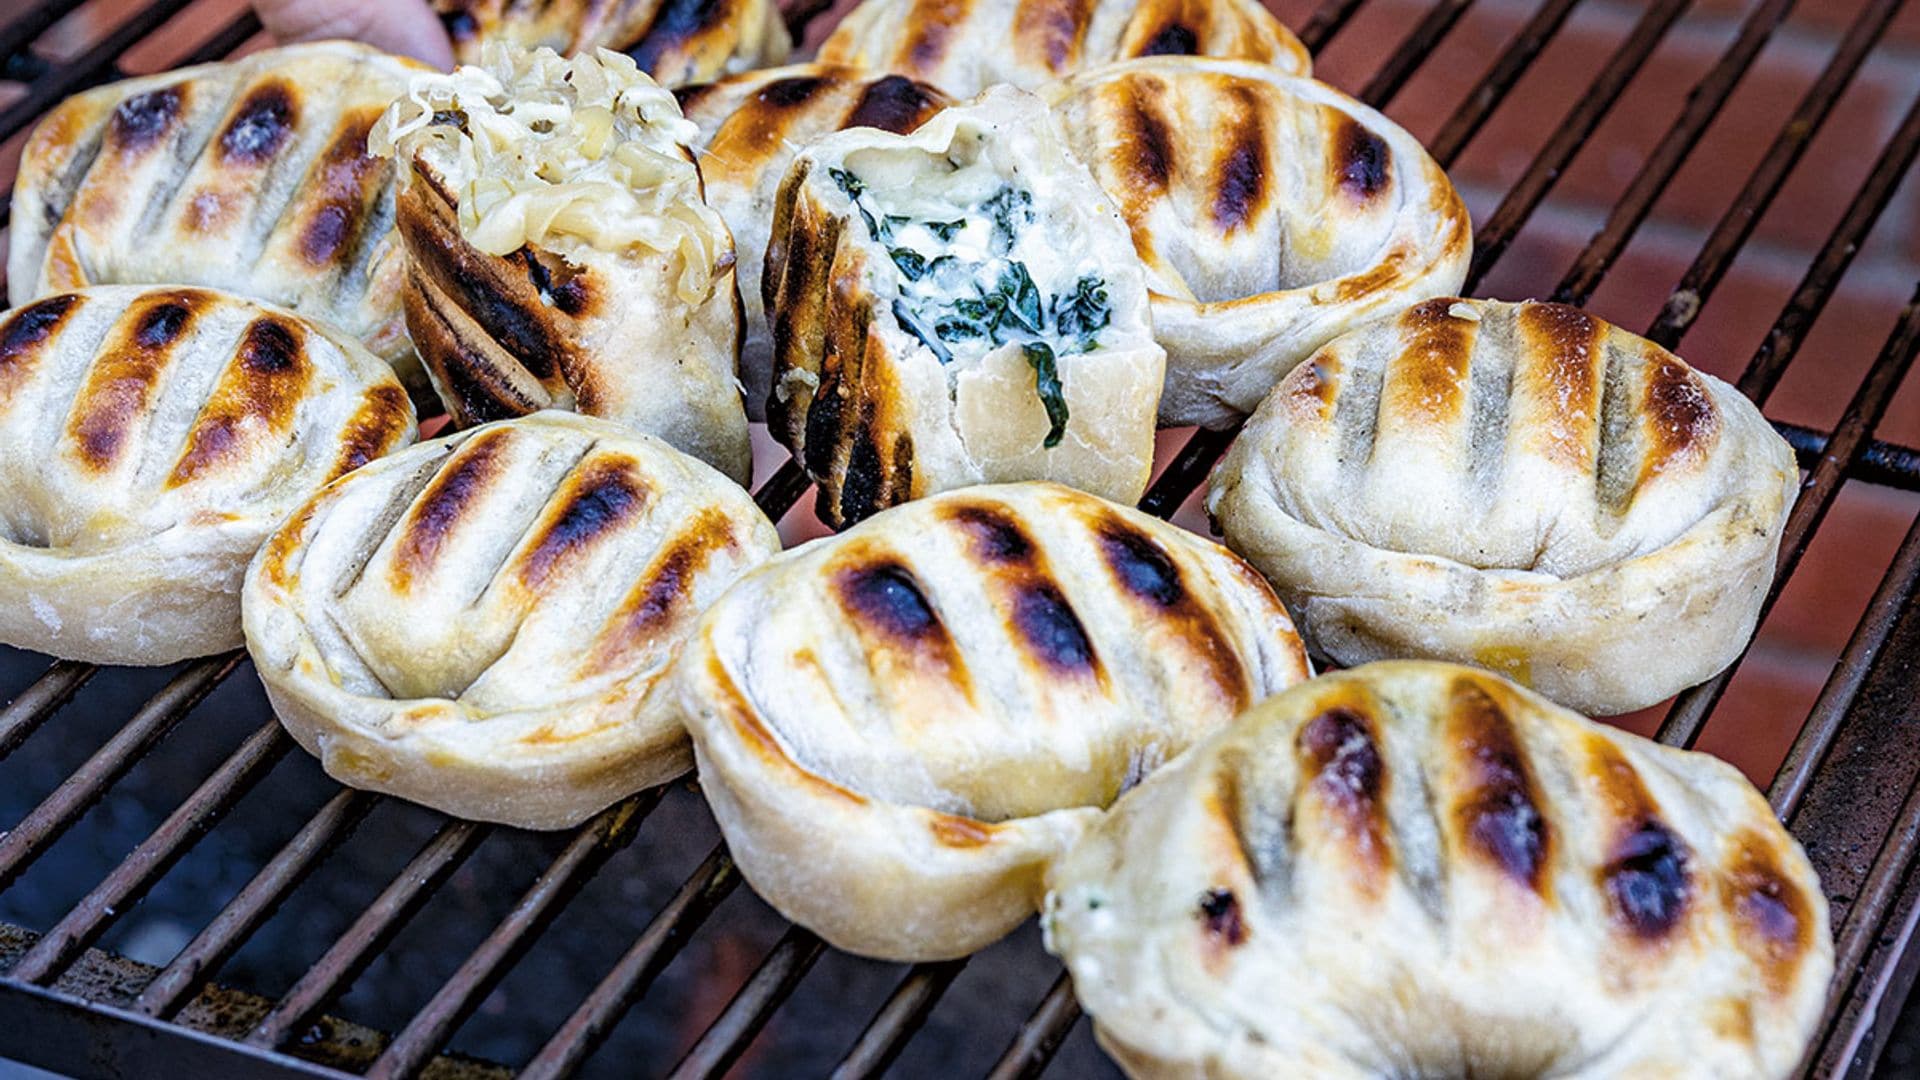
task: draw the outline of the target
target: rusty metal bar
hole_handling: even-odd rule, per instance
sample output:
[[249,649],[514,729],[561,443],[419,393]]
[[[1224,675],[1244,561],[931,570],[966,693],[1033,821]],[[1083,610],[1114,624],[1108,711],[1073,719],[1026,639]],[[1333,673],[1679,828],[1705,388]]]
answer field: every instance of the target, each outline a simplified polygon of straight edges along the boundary
[[1000,1060],[988,1074],[988,1080],[1031,1080],[1042,1073],[1082,1013],[1072,991],[1070,976],[1063,970],[1041,1003],[1018,1031]]
[[43,0],[38,4],[21,8],[16,15],[0,26],[0,63],[5,63],[29,48],[33,42],[54,25],[80,6],[86,0]]
[[232,20],[212,37],[180,60],[179,66],[190,66],[224,59],[264,29],[250,6],[246,11]]
[[32,123],[54,105],[72,94],[116,77],[115,59],[191,4],[193,0],[154,0],[116,27],[99,42],[71,61],[58,65],[45,77],[28,85],[26,94],[0,114],[0,142],[9,139]]
[[519,1075],[519,1080],[560,1080],[573,1074],[600,1045],[622,1016],[636,1003],[718,905],[738,886],[741,877],[723,848],[717,847],[645,929],[639,938]]
[[1393,53],[1368,82],[1358,96],[1363,101],[1379,109],[1394,97],[1437,45],[1472,5],[1473,0],[1439,0],[1422,18],[1401,47]]
[[280,904],[332,850],[347,838],[377,802],[376,795],[344,788],[337,792],[213,919],[143,990],[132,1006],[134,1012],[159,1019],[171,1018],[231,955],[267,920]]
[[[1876,855],[1871,871],[1835,940],[1836,991],[1829,995],[1819,1030],[1828,1031],[1827,1048],[1814,1075],[1836,1076],[1840,1066],[1852,1059],[1861,1039],[1872,1020],[1872,1010],[1855,1010],[1852,1024],[1838,1023],[1855,997],[1849,990],[1862,978],[1874,978],[1867,996],[1873,999],[1885,982],[1866,969],[1869,955],[1882,935],[1882,922],[1903,886],[1920,844],[1920,781],[1914,782],[1888,836]],[[1899,937],[1912,937],[1911,920],[1899,931]]]
[[1364,0],[1328,0],[1318,8],[1296,35],[1309,50],[1316,53],[1343,28]]
[[0,712],[0,760],[4,760],[49,718],[68,702],[99,670],[97,666],[61,659],[51,665],[41,677],[23,691]]
[[692,1080],[722,1076],[756,1036],[777,1007],[789,996],[825,948],[824,942],[811,932],[791,924],[751,977],[670,1074],[670,1080]]
[[868,1080],[884,1074],[967,963],[965,958],[955,960],[918,964],[911,969],[831,1075],[831,1080]]
[[1557,34],[1579,0],[1548,0],[1509,43],[1463,103],[1459,106],[1429,145],[1429,153],[1444,167],[1449,167],[1519,80]]

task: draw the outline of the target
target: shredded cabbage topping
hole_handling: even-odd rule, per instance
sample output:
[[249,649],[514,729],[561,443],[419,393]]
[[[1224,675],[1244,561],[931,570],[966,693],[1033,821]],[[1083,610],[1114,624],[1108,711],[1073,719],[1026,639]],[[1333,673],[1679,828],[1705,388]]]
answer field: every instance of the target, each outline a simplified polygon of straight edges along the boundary
[[409,160],[419,155],[440,172],[457,199],[460,234],[476,248],[499,257],[562,235],[614,253],[637,247],[676,256],[682,265],[676,291],[687,302],[698,302],[710,294],[718,260],[731,241],[721,218],[702,198],[698,173],[685,148],[697,138],[698,127],[683,116],[674,96],[640,71],[631,57],[603,49],[567,60],[546,47],[531,52],[495,41],[484,46],[480,65],[413,78],[406,95],[392,104],[368,137],[369,152]]

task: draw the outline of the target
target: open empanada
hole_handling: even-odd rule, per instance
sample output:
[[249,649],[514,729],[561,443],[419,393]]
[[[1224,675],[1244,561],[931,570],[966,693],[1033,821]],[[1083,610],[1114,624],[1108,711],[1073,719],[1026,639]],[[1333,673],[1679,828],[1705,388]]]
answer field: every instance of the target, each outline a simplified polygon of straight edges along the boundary
[[1167,425],[1225,426],[1251,412],[1282,375],[1326,341],[1370,319],[1458,289],[1468,271],[1473,237],[1467,213],[1445,174],[1413,137],[1374,110],[1323,84],[1262,65],[1164,56],[1112,65],[1043,87],[1072,145],[1124,214],[1149,275],[1155,336],[1168,352],[1168,376],[1159,416]]
[[763,286],[776,351],[769,424],[819,484],[818,510],[824,520],[839,526],[912,498],[975,483],[1049,478],[1123,503],[1137,500],[1147,481],[1165,353],[1152,340],[1144,274],[1113,204],[1067,150],[1050,114],[1032,94],[1000,86],[968,105],[946,109],[907,136],[859,128],[823,137],[798,153],[779,191]]
[[791,50],[791,38],[775,0],[527,0],[432,0],[453,40],[456,58],[462,63],[476,63],[487,43],[500,42],[524,48],[548,47],[564,55],[589,54],[600,47],[630,54],[651,77],[667,85],[708,79],[782,62]]
[[745,416],[735,376],[740,316],[732,238],[719,214],[706,204],[689,144],[696,135],[671,95],[616,53],[563,59],[550,50],[524,51],[489,45],[484,66],[416,79],[374,132],[373,146],[400,159],[399,230],[408,255],[405,291],[407,325],[448,411],[463,426],[557,407],[602,417],[659,437],[745,483],[752,471]]

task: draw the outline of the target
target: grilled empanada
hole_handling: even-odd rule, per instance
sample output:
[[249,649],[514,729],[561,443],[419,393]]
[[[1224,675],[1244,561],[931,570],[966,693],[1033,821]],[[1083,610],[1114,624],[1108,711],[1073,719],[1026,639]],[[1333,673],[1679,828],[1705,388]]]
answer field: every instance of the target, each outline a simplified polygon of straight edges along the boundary
[[68,99],[39,123],[24,149],[14,196],[8,284],[11,303],[96,284],[194,284],[257,298],[342,327],[391,364],[415,390],[426,390],[401,320],[400,287],[404,262],[393,229],[392,165],[367,153],[367,134],[386,106],[426,67],[358,44],[327,42],[267,50],[236,61],[210,64],[115,83]]
[[1392,661],[1322,677],[1267,701],[1128,794],[1049,874],[1044,926],[1048,948],[1064,959],[1100,1042],[1134,1078],[1608,1077],[1783,1078],[1793,1074],[1820,1015],[1834,961],[1826,901],[1807,858],[1751,785],[1729,765],[1593,723],[1493,675],[1447,664]]
[[390,368],[345,334],[274,307],[198,288],[118,286],[58,293],[0,315],[0,570],[0,642],[92,663],[158,665],[235,648],[241,642],[239,590],[246,563],[280,519],[326,483],[413,439],[415,416]]
[[1346,665],[1399,656],[1446,659],[1493,668],[1583,713],[1612,714],[1647,706],[1720,671],[1745,648],[1756,623],[1799,478],[1794,454],[1745,397],[1655,345],[1565,305],[1437,299],[1337,339],[1284,379],[1248,425],[1213,479],[1210,503],[1228,543],[1271,578],[1317,651]]
[[486,44],[496,41],[524,48],[548,47],[566,55],[589,54],[600,47],[630,54],[647,74],[666,85],[709,79],[782,62],[791,50],[791,39],[777,3],[771,0],[629,0],[617,4],[601,0],[432,0],[453,39],[456,57],[465,64],[478,61]]
[[772,380],[772,346],[762,294],[762,272],[779,184],[799,149],[821,135],[853,127],[869,127],[907,135],[950,103],[938,90],[898,75],[885,75],[826,65],[805,64],[748,73],[718,82],[683,87],[674,91],[687,117],[700,126],[699,158],[707,199],[727,222],[740,257],[736,268],[744,310],[744,332],[739,366],[750,419],[763,420]]
[[768,409],[770,426],[819,483],[818,513],[836,526],[910,499],[973,483],[1049,479],[1125,503],[1137,500],[1148,478],[1165,353],[1152,340],[1144,275],[1114,206],[1070,153],[1045,106],[1025,92],[1000,86],[968,105],[948,108],[907,136],[860,128],[820,138],[797,155],[779,191],[763,286],[775,347],[774,383]]
[[1222,548],[1170,525],[1056,484],[1016,484],[953,491],[886,512],[842,535],[789,551],[743,578],[700,620],[672,675],[694,741],[702,786],[745,878],[781,912],[849,952],[919,961],[963,955],[1002,937],[1035,909],[1043,867],[1084,831],[1121,792],[1256,701],[1308,676],[1303,651],[1282,608],[1257,573]]
[[342,783],[410,799],[459,816],[543,830],[570,826],[626,795],[684,772],[690,762],[686,737],[659,691],[663,670],[700,613],[736,576],[779,550],[777,533],[743,490],[707,466],[652,438],[572,413],[544,412],[427,442],[329,488],[291,516],[250,567],[243,596],[247,644],[277,713],[291,734]]
[[1075,3],[1064,0],[865,0],[844,18],[820,48],[819,60],[905,74],[966,98],[1000,82],[1032,90],[1045,81],[1119,60],[1156,55],[1195,55],[1257,62],[1288,74],[1307,75],[1312,62],[1306,47],[1257,0],[1097,0]]
[[1320,83],[1254,64],[1169,56],[1114,65],[1042,88],[1075,150],[1118,204],[1149,274],[1155,336],[1168,352],[1168,377],[1159,415],[1165,424],[1223,427],[1249,413],[1284,374],[1326,341],[1372,318],[1460,288],[1471,260],[1471,228],[1466,211],[1444,173],[1414,138],[1381,114]]
[[745,483],[752,471],[746,421],[735,376],[740,330],[733,241],[720,215],[705,203],[689,145],[697,133],[670,95],[617,53],[563,59],[548,49],[529,52],[492,44],[483,66],[416,80],[374,132],[373,145],[402,161],[398,228],[408,255],[405,291],[407,324],[447,409],[463,425],[516,416],[551,407],[602,417],[659,437]]

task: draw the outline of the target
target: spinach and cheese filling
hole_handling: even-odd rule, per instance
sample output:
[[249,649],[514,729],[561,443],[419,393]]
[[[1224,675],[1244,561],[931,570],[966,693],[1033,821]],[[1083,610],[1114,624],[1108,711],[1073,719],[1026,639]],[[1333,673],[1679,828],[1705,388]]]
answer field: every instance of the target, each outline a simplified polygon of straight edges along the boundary
[[1036,391],[1050,420],[1044,446],[1058,446],[1070,416],[1057,365],[1061,356],[1095,352],[1113,316],[1105,278],[1087,257],[1076,260],[1038,222],[1032,193],[977,163],[957,166],[942,196],[917,195],[913,188],[883,190],[850,168],[831,168],[828,175],[850,199],[872,242],[885,249],[898,275],[898,293],[890,308],[901,328],[924,344],[943,365],[975,362],[1002,345],[1017,344],[1034,372]]

